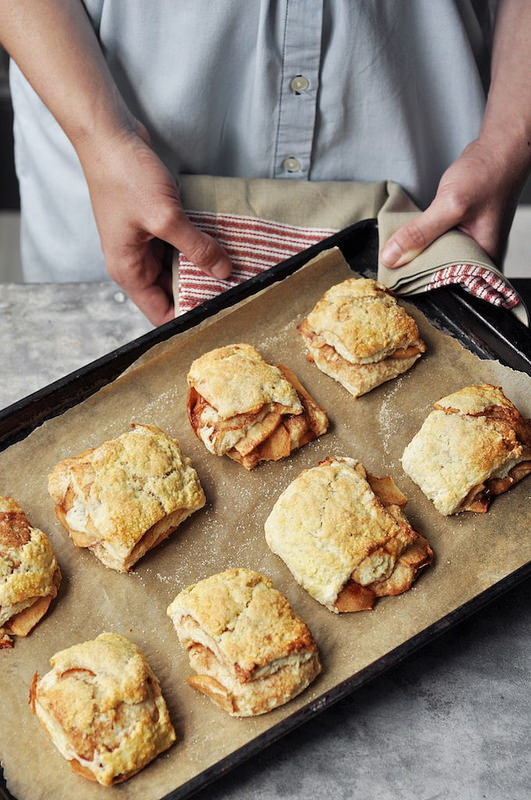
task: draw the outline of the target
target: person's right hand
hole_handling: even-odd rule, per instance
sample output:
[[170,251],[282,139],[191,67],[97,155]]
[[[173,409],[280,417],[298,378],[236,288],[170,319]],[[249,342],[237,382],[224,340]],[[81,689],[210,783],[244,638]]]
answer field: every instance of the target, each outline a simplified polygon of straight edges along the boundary
[[205,272],[219,278],[227,278],[231,271],[231,265],[228,255],[214,239],[196,228],[187,217],[182,208],[176,183],[150,146],[148,135],[141,125],[135,125],[134,129],[120,132],[113,139],[103,142],[86,141],[78,149],[87,180],[106,265],[110,277],[117,282],[151,322],[157,326],[174,318],[174,306],[171,288],[171,273],[163,264],[163,242],[169,243]]

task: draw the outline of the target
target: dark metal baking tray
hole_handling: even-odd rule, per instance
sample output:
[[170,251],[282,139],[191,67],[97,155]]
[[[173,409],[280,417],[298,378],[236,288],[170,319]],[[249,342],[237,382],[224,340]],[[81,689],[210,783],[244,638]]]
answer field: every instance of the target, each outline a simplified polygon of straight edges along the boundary
[[[196,308],[0,411],[0,451],[26,436],[39,425],[80,402],[117,377],[139,357],[153,346],[191,328],[200,322],[292,274],[320,252],[331,247],[339,247],[352,269],[365,276],[374,277],[376,271],[378,236],[376,219],[367,219],[345,229],[255,277]],[[531,563],[528,563],[352,677],[338,685],[315,702],[309,704],[160,800],[183,800],[232,769],[408,656],[503,594],[531,575]],[[407,299],[417,306],[436,327],[451,335],[481,358],[496,359],[508,366],[531,375],[531,332],[510,312],[474,298],[458,287],[445,287],[429,293]],[[14,800],[7,790],[0,770],[0,799]]]

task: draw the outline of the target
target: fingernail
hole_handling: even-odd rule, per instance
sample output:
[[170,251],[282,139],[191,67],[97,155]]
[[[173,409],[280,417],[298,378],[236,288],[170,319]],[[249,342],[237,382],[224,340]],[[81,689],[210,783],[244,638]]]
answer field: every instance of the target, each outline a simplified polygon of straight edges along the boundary
[[386,243],[386,244],[381,252],[381,261],[387,266],[392,266],[396,264],[402,255],[402,251],[398,244],[394,241]]

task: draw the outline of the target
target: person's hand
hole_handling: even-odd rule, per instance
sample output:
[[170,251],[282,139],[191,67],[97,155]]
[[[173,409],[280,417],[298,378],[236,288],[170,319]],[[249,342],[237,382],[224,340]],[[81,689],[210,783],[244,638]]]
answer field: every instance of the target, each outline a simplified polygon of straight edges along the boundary
[[122,132],[110,141],[96,143],[88,140],[78,150],[86,176],[107,270],[111,278],[119,284],[150,321],[155,325],[161,325],[174,317],[170,270],[163,263],[164,241],[174,246],[203,271],[218,278],[227,278],[231,271],[230,259],[216,240],[194,227],[181,207],[177,186],[165,167],[150,147],[148,134],[141,126],[135,125],[134,130]]
[[385,266],[393,268],[402,266],[410,261],[441,235],[452,228],[458,228],[472,237],[498,265],[502,263],[513,218],[525,175],[502,158],[496,156],[496,149],[476,140],[469,145],[462,154],[443,174],[435,198],[427,209],[412,221],[395,232],[386,243],[381,253],[381,258]]
[[148,132],[132,116],[117,88],[83,3],[78,0],[19,0],[15,3],[0,0],[0,40],[55,118],[76,150],[85,173],[109,275],[124,289],[153,324],[159,325],[173,318],[170,271],[162,267],[163,241],[180,250],[197,266],[219,278],[227,277],[231,270],[229,257],[214,240],[194,227],[183,212],[174,180],[150,147]]

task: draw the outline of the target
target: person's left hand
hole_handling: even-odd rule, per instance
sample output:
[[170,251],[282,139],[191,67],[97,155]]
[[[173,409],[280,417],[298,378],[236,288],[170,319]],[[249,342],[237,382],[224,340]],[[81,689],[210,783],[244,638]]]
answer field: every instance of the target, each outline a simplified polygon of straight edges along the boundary
[[452,228],[458,228],[473,238],[493,260],[496,264],[501,265],[505,252],[510,229],[525,176],[498,157],[494,149],[477,140],[467,146],[463,153],[443,174],[435,198],[427,209],[412,221],[395,232],[386,243],[381,253],[381,259],[385,266],[392,268],[400,267],[412,260],[438,237]]

